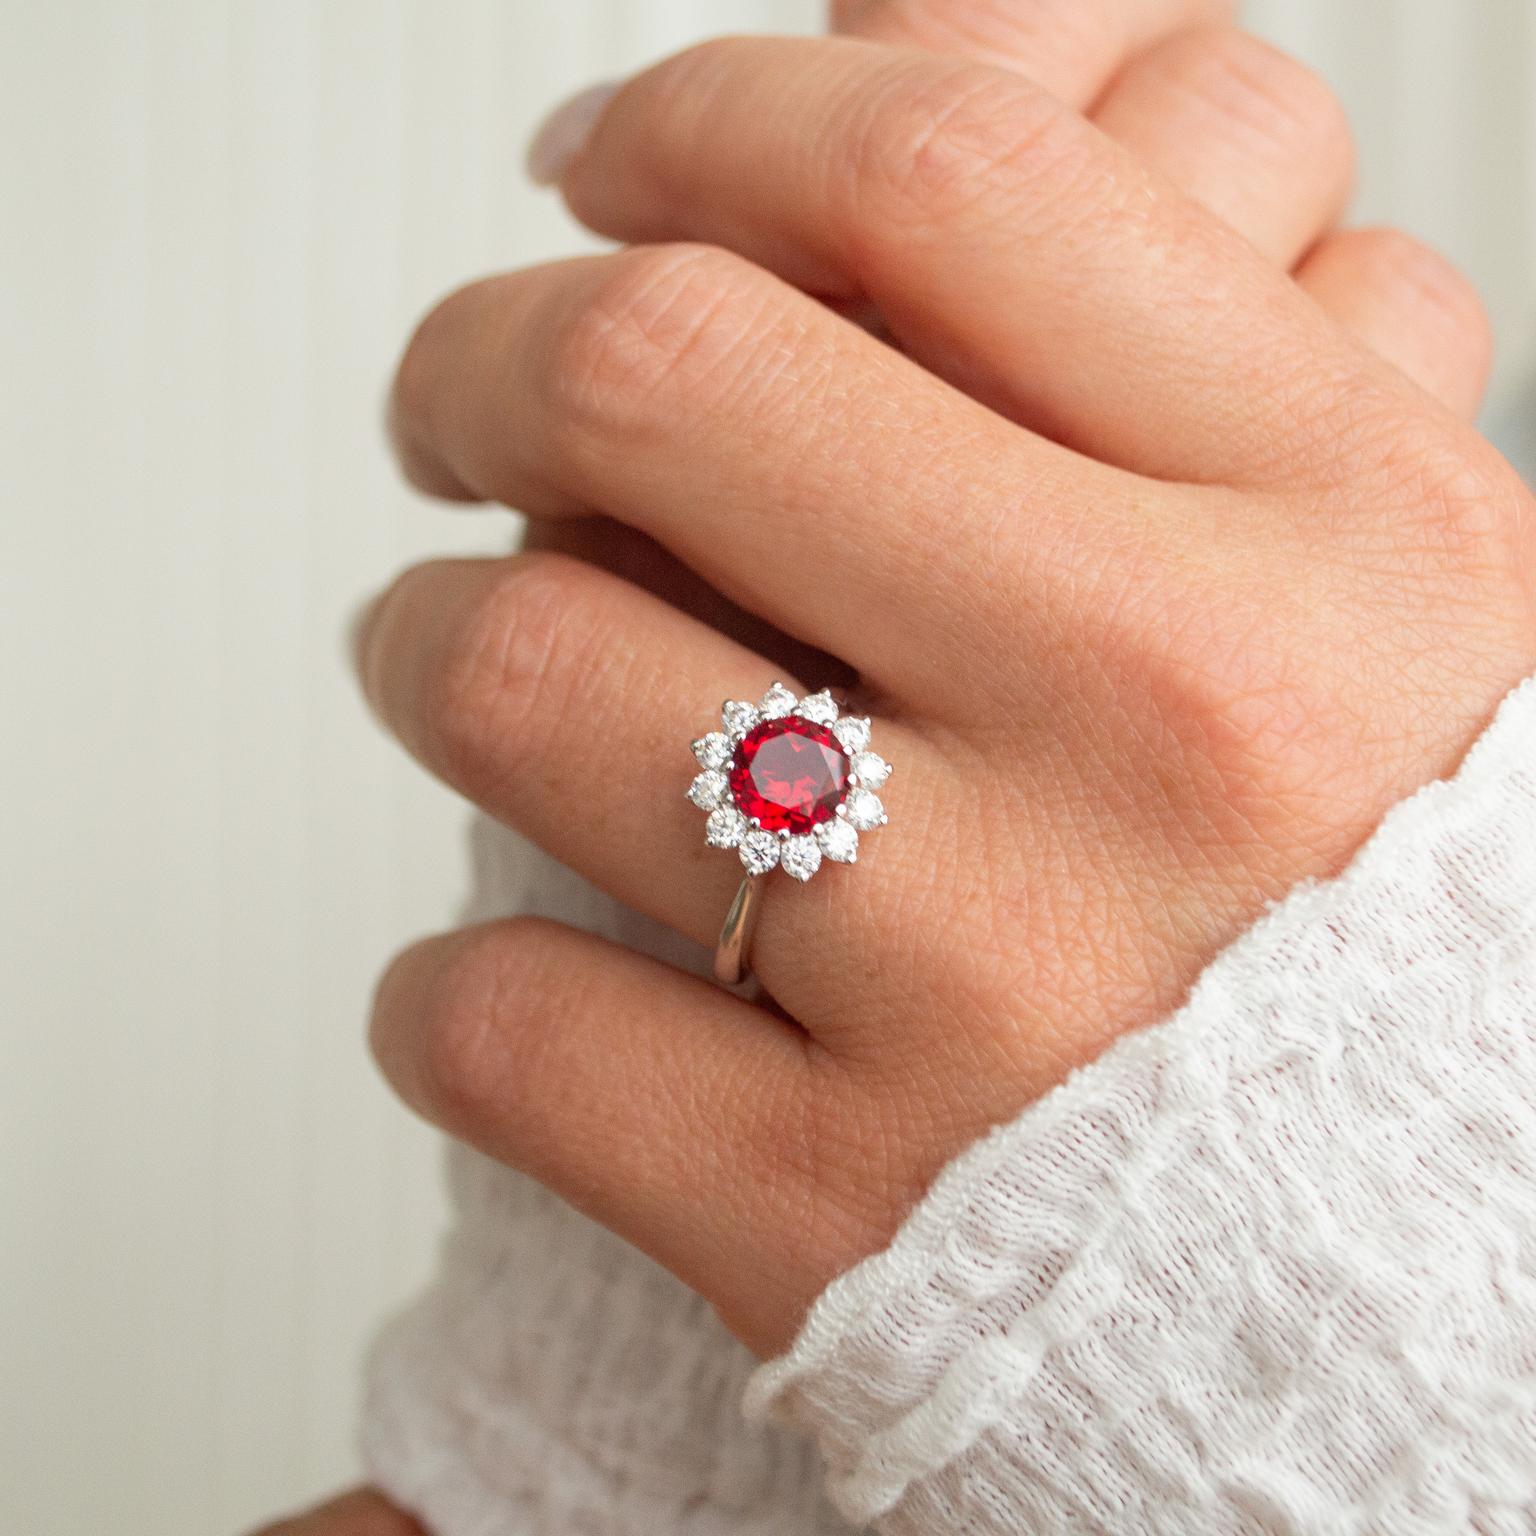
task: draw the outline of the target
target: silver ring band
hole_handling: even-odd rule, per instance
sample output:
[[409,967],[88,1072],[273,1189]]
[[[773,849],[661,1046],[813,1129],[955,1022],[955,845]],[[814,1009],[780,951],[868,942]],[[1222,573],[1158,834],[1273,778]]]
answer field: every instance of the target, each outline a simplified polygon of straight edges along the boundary
[[749,874],[743,878],[722,926],[714,957],[714,973],[717,980],[726,987],[741,986],[749,976],[751,943],[761,905],[762,877]]

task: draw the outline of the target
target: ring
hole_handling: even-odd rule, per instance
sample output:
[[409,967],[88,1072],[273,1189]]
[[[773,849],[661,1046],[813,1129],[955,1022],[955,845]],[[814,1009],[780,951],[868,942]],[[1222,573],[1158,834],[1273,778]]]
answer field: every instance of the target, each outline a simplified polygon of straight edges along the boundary
[[887,824],[888,818],[878,792],[891,776],[891,765],[870,749],[870,719],[842,714],[827,690],[801,699],[777,681],[758,703],[728,701],[721,710],[721,727],[691,744],[700,769],[686,793],[689,800],[708,815],[704,837],[711,848],[735,849],[746,872],[721,929],[713,966],[717,979],[726,986],[739,986],[749,974],[752,935],[760,908],[762,879],[778,866],[799,882],[809,881],[826,861],[851,865],[857,861],[860,835]]

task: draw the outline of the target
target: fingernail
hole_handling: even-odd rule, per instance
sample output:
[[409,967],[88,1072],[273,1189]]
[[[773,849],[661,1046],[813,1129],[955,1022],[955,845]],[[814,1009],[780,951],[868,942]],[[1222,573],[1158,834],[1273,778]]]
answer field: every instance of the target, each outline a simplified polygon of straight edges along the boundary
[[560,181],[569,165],[585,144],[602,113],[619,89],[619,83],[609,82],[588,87],[557,106],[543,122],[533,137],[526,158],[527,171],[532,181],[539,186],[552,186]]

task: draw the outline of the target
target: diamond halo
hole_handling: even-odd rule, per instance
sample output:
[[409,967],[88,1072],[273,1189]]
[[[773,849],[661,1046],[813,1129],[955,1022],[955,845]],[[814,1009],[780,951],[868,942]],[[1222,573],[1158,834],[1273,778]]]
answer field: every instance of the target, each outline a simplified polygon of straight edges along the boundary
[[692,743],[698,771],[687,791],[689,800],[707,815],[706,843],[713,848],[735,849],[749,877],[763,876],[777,867],[800,882],[808,881],[827,864],[855,864],[862,836],[888,823],[880,793],[892,774],[891,764],[870,749],[871,725],[866,717],[845,715],[827,690],[801,698],[776,681],[759,702],[728,700],[722,708],[720,726]]

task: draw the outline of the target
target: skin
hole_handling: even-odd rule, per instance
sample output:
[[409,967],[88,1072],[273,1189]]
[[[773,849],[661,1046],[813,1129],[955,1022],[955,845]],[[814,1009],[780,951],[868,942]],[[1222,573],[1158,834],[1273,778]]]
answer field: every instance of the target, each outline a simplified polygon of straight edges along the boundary
[[[394,962],[376,996],[373,1049],[402,1098],[448,1132],[531,1174],[674,1270],[759,1354],[781,1349],[828,1280],[884,1243],[942,1165],[1128,1031],[1166,1017],[1210,958],[1298,880],[1337,872],[1394,801],[1450,770],[1536,656],[1532,506],[1515,476],[1468,425],[1488,372],[1488,328],[1465,280],[1404,234],[1334,229],[1352,177],[1348,132],[1336,103],[1305,69],[1235,30],[1212,0],[870,0],[834,7],[844,41],[728,40],[693,49],[626,84],[564,171],[562,192],[586,224],[635,248],[477,282],[430,314],[402,359],[392,417],[406,473],[433,494],[516,505],[537,520],[532,550],[509,560],[439,561],[406,573],[373,609],[359,645],[363,685],[381,718],[429,769],[627,904],[707,944],[740,877],[734,859],[703,847],[686,749],[721,699],[835,681],[875,720],[875,745],[898,769],[884,796],[892,825],[803,889],[775,880],[754,950],[769,1009],[570,929],[518,918],[423,941]],[[365,1495],[274,1531],[389,1536],[415,1527]]]

